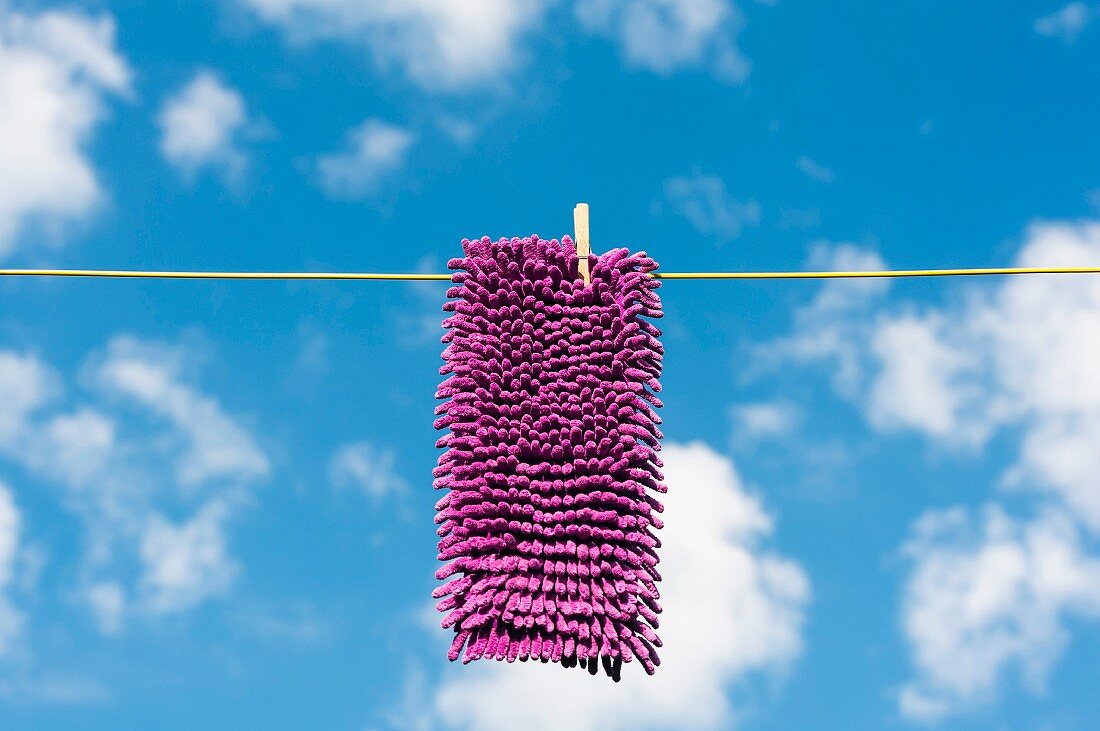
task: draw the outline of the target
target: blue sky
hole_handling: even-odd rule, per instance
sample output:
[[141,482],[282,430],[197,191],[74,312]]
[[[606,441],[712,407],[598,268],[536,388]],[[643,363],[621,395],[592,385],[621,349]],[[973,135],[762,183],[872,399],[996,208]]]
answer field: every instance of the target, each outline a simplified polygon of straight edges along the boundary
[[[548,666],[450,666],[432,608],[434,405],[444,284],[0,280],[0,724],[5,728],[337,728],[385,730],[910,728],[1089,729],[1100,711],[1100,376],[1100,278],[1039,278],[979,281],[666,283],[664,408],[669,494],[664,560],[665,663],[653,679],[631,673],[617,686]],[[469,3],[318,0],[45,3],[0,1],[0,257],[8,267],[441,271],[464,237],[570,233],[575,202],[591,203],[593,248],[646,249],[667,271],[1100,264],[1100,6],[1090,2],[812,3],[789,0],[478,0]]]

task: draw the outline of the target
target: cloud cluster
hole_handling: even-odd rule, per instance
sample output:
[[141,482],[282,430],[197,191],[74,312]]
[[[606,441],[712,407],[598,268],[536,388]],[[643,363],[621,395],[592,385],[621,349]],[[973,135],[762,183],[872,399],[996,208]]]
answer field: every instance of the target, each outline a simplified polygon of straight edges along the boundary
[[[1100,280],[1093,277],[1012,277],[992,287],[974,287],[956,302],[940,306],[894,305],[886,299],[889,283],[829,283],[796,315],[792,334],[758,348],[757,360],[772,365],[791,361],[828,364],[837,392],[857,405],[875,431],[917,433],[946,450],[980,451],[996,433],[1018,438],[1018,449],[1002,473],[1001,486],[1018,494],[1023,490],[1039,499],[1039,511],[1029,517],[1009,518],[998,501],[986,506],[980,520],[961,508],[929,514],[916,523],[907,554],[914,563],[903,606],[903,624],[913,652],[917,676],[901,690],[901,711],[912,717],[931,721],[991,702],[1010,667],[1021,667],[1026,686],[1036,690],[1064,644],[1063,617],[1069,613],[1095,617],[1095,595],[1079,587],[1084,577],[1095,577],[1096,561],[1078,535],[1100,536],[1100,380],[1094,368],[1100,357]],[[1100,221],[1038,223],[1031,226],[1015,266],[1100,265]],[[840,268],[859,256],[880,265],[877,255],[843,245],[832,250]]]
[[[997,431],[1016,427],[1024,431],[1018,460],[1005,477],[1014,483],[1057,493],[1090,527],[1100,531],[1100,495],[1093,475],[1100,474],[1100,453],[1092,448],[1100,436],[1100,382],[1091,365],[1100,357],[1100,279],[1075,277],[1012,277],[993,289],[975,289],[957,306],[919,308],[911,305],[870,313],[885,302],[888,282],[833,282],[822,288],[817,300],[796,313],[793,335],[762,346],[757,358],[833,362],[839,392],[856,401],[874,427],[886,431],[912,430],[954,447],[979,448]],[[1100,265],[1100,222],[1033,224],[1015,266]],[[842,267],[858,258],[851,246],[837,247],[833,264]],[[867,252],[862,256],[880,266],[877,255]]]
[[[14,12],[0,7],[0,257],[12,251],[30,231],[54,233],[65,224],[85,219],[105,198],[86,148],[112,97],[131,95],[131,70],[115,47],[115,25],[111,16],[90,17],[74,11]],[[424,91],[457,93],[500,86],[510,72],[524,65],[533,36],[543,33],[554,3],[543,0],[474,0],[470,2],[384,0],[368,3],[345,0],[236,0],[258,18],[283,29],[292,42],[305,43],[334,39],[362,47],[381,71],[395,71]],[[731,0],[596,0],[572,5],[578,30],[614,40],[628,65],[667,75],[683,69],[704,69],[723,80],[740,84],[752,66],[735,46],[745,20]],[[239,91],[226,84],[216,72],[205,68],[163,102],[157,117],[161,154],[190,183],[207,170],[232,187],[239,184],[249,163],[243,142],[257,128]],[[345,149],[318,156],[312,164],[322,189],[333,199],[356,200],[374,196],[384,182],[404,166],[417,134],[403,127],[369,119],[349,132]],[[689,181],[695,189],[677,192],[681,182],[673,180],[671,194],[684,209],[706,208],[702,213],[684,213],[720,237],[735,238],[742,225],[753,225],[760,216],[756,203],[714,200],[715,191],[698,189],[706,180]],[[442,114],[438,123],[459,140],[472,134],[469,123]]]
[[[795,312],[792,332],[756,347],[749,368],[749,376],[785,367],[788,363],[805,364],[824,363],[830,367],[834,387],[841,394],[852,397],[865,380],[866,362],[865,347],[867,310],[870,305],[878,302],[890,287],[888,280],[872,278],[845,280],[827,280],[819,289],[812,301]],[[810,270],[837,270],[870,271],[886,269],[885,263],[877,253],[849,243],[832,244],[819,240],[812,247],[808,265]]]
[[0,257],[13,251],[30,227],[47,232],[86,217],[100,204],[104,194],[87,151],[88,140],[106,114],[108,99],[129,94],[131,71],[115,47],[115,25],[109,17],[92,18],[76,12],[54,11],[31,14],[11,12],[4,3],[0,8]]
[[959,507],[926,514],[918,520],[904,551],[915,566],[903,599],[903,627],[912,645],[917,678],[903,686],[899,698],[901,713],[916,720],[933,721],[995,701],[1001,674],[1008,668],[1017,669],[1025,686],[1034,693],[1042,693],[1050,667],[1059,658],[1070,636],[1065,621],[1071,617],[1100,619],[1100,558],[1088,554],[1076,523],[1062,511],[1050,510],[1031,520],[1013,520],[999,507],[990,505],[978,517]]
[[[384,0],[366,3],[349,0],[236,0],[256,18],[280,28],[292,43],[306,44],[335,40],[364,50],[379,71],[396,73],[424,92],[454,94],[503,89],[516,70],[524,67],[536,39],[549,35],[545,26],[555,4],[546,0],[475,0],[467,2]],[[667,75],[685,69],[702,69],[731,84],[745,81],[752,64],[738,51],[735,40],[745,22],[737,6],[729,0],[591,0],[572,4],[577,27],[569,30],[613,39],[628,65]],[[198,78],[162,111],[163,154],[189,175],[204,165],[214,165],[231,174],[245,160],[230,138],[244,122],[243,103],[211,78]],[[376,196],[407,164],[410,151],[420,135],[410,127],[369,118],[347,132],[344,148],[314,157],[309,164],[326,196],[339,200],[360,200]],[[728,240],[736,237],[743,226],[758,223],[760,208],[753,200],[743,203],[727,198],[719,180],[700,176],[668,181],[671,205],[705,232]],[[436,121],[439,130],[458,142],[467,142],[477,129],[462,118],[441,112]]]
[[309,42],[324,39],[338,39],[361,45],[380,69],[395,69],[423,88],[434,90],[453,90],[490,84],[522,58],[521,38],[541,23],[546,3],[539,0],[467,0],[461,3],[436,0],[377,0],[363,3],[356,0],[240,0],[262,19],[281,26],[294,42]]
[[[365,3],[354,0],[238,0],[260,18],[283,29],[292,41],[304,43],[333,38],[365,48],[379,69],[394,70],[424,90],[454,92],[495,86],[527,61],[527,46],[543,30],[554,3],[546,0],[471,0],[463,3],[438,0],[381,0]],[[737,6],[728,0],[588,0],[572,4],[581,31],[615,40],[627,65],[666,75],[687,68],[704,68],[717,78],[737,84],[746,80],[752,65],[738,49],[735,40],[745,21]]]
[[[29,229],[54,232],[65,223],[84,220],[105,198],[86,148],[93,133],[105,116],[109,99],[131,94],[131,70],[115,47],[115,22],[107,15],[94,18],[70,10],[20,14],[0,7],[0,256],[12,251]],[[282,28],[293,41],[304,44],[333,38],[363,47],[381,71],[393,70],[427,92],[461,92],[494,87],[525,62],[530,38],[543,30],[552,3],[541,0],[476,0],[458,3],[435,0],[356,2],[349,0],[237,0],[258,18]],[[666,75],[685,68],[704,68],[725,81],[743,82],[751,66],[734,45],[744,21],[736,5],[726,0],[602,0],[574,4],[579,30],[615,40],[628,64]],[[209,170],[230,186],[239,184],[249,161],[242,142],[255,127],[240,92],[225,83],[216,72],[205,68],[164,101],[158,115],[161,155],[190,182]],[[334,199],[357,200],[375,195],[384,181],[403,167],[417,135],[402,127],[372,119],[349,131],[346,148],[316,157],[313,166],[322,189]],[[734,238],[742,225],[754,223],[760,216],[755,203],[730,201],[709,225],[720,236]],[[467,122],[455,127],[444,114],[440,121],[460,137],[470,135]],[[706,191],[686,191],[690,196],[711,195]]]
[[188,353],[177,347],[116,336],[101,353],[88,357],[80,377],[88,392],[73,394],[61,374],[34,354],[0,349],[0,456],[45,483],[58,487],[61,503],[81,519],[86,533],[86,549],[78,592],[83,594],[105,632],[118,631],[127,615],[178,612],[226,591],[239,568],[226,549],[225,529],[235,512],[249,502],[251,486],[268,477],[269,462],[247,430],[224,411],[217,401],[192,386],[184,376]]
[[442,726],[480,731],[502,731],[519,727],[535,730],[568,728],[574,731],[720,728],[738,720],[728,692],[757,675],[782,675],[802,651],[802,630],[811,587],[801,567],[766,546],[775,524],[756,497],[747,490],[730,460],[700,443],[684,445],[669,444],[662,453],[669,490],[665,502],[666,527],[661,531],[662,585],[662,666],[653,678],[626,666],[621,684],[596,683],[587,673],[534,663],[507,665],[485,662],[446,677],[434,691],[435,714]]

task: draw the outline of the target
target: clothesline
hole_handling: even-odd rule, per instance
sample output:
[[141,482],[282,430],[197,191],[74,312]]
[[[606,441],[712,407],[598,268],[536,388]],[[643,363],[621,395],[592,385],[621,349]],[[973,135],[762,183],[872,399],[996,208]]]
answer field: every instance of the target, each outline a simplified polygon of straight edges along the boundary
[[[382,273],[334,272],[169,271],[133,270],[52,269],[0,269],[0,277],[74,277],[97,278],[241,280],[383,280],[406,281],[451,281],[450,273]],[[923,269],[901,270],[843,271],[679,272],[652,272],[650,276],[664,280],[786,280],[809,279],[886,278],[1044,274],[1100,274],[1100,267],[995,267],[987,268]]]

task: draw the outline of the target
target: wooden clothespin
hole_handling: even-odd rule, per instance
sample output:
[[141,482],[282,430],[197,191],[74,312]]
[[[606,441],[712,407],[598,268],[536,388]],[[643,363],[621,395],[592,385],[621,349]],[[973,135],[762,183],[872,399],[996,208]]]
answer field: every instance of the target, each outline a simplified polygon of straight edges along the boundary
[[589,259],[590,252],[589,213],[589,205],[585,203],[578,203],[574,210],[575,243],[578,260],[578,272],[587,286],[590,282]]

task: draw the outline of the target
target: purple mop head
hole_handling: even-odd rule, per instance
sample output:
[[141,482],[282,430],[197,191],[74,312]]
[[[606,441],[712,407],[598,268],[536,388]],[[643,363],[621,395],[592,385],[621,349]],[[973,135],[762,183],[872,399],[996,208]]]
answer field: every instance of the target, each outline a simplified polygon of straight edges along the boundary
[[598,658],[608,675],[618,680],[622,663],[637,658],[650,675],[659,663],[657,571],[661,504],[652,493],[664,493],[658,414],[662,349],[659,329],[641,317],[660,318],[659,281],[647,275],[658,267],[646,254],[617,249],[591,258],[591,284],[578,279],[578,257],[568,236],[561,243],[532,238],[463,241],[465,258],[450,260],[454,285],[448,292],[443,374],[451,374],[438,388],[437,429],[451,428],[436,444],[446,448],[434,472],[434,486],[448,492],[437,504],[439,560],[452,562],[435,573],[439,580],[458,575],[433,592],[446,627],[456,632],[448,658],[552,661],[598,673]]

